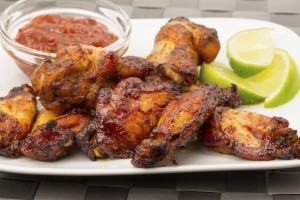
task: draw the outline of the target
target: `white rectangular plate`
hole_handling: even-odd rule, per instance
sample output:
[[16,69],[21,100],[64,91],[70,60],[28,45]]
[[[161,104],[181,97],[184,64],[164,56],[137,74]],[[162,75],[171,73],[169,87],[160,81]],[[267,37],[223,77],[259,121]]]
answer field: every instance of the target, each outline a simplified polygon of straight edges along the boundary
[[[22,157],[15,159],[0,157],[0,171],[29,174],[56,175],[110,175],[133,174],[175,173],[203,171],[245,170],[254,170],[284,168],[300,167],[300,160],[249,161],[232,156],[219,154],[197,144],[185,148],[180,148],[176,153],[179,165],[174,167],[169,161],[163,161],[158,168],[146,169],[137,169],[132,166],[129,159],[109,159],[94,161],[90,161],[80,150],[71,151],[71,155],[56,162],[43,162],[34,160],[26,157]],[[209,18],[204,18],[200,19],[192,19],[192,21],[217,29],[221,43],[221,51],[216,59],[228,65],[225,51],[227,39],[232,35],[237,32],[244,29],[266,27],[273,28],[272,36],[276,47],[282,48],[288,51],[294,59],[297,65],[300,66],[300,38],[292,31],[282,26],[272,23],[263,21],[243,19]],[[167,19],[143,19],[139,20],[133,20],[133,26],[130,47],[126,55],[145,56],[150,53],[153,46],[155,35],[159,30],[167,21]],[[12,87],[21,85],[23,83],[30,83],[29,78],[21,72],[10,57],[9,57],[0,46],[0,96],[5,96]],[[272,109],[265,109],[262,104],[253,106],[244,106],[239,109],[252,111],[271,116],[280,116],[288,119],[292,128],[300,130],[300,92],[294,99],[285,105]]]

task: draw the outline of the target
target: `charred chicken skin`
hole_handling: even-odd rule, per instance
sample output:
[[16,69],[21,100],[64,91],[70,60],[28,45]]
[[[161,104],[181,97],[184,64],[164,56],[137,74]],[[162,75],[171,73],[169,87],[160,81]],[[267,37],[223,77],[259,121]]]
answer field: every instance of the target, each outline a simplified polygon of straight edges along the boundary
[[297,135],[297,131],[290,128],[287,120],[279,117],[270,117],[255,113],[246,111],[236,110],[226,107],[217,107],[213,114],[205,124],[202,130],[202,140],[204,144],[212,147],[219,152],[229,154],[233,154],[246,159],[253,160],[269,160],[277,158],[283,159],[300,158],[300,140]]
[[150,61],[156,66],[159,67],[159,73],[167,77],[174,82],[185,86],[189,86],[195,82],[197,74],[197,67],[199,64],[201,59],[207,62],[212,62],[219,52],[220,46],[216,30],[207,28],[207,27],[190,22],[187,18],[180,17],[171,20],[161,28],[158,34],[156,35],[154,47],[151,53],[147,58]]
[[54,161],[66,155],[73,145],[75,141],[75,135],[79,132],[85,127],[90,124],[91,118],[88,114],[84,113],[71,113],[60,116],[56,113],[46,110],[42,110],[39,114],[31,132],[27,136],[24,140],[21,147],[21,153],[26,156],[39,160],[44,161]]
[[137,77],[143,79],[144,79],[150,75],[151,74],[153,74],[154,68],[155,68],[153,64],[149,61],[141,57],[133,56],[126,56],[120,58],[117,65],[117,72],[119,80],[131,77]]
[[159,119],[164,108],[178,93],[170,88],[168,86],[158,82],[148,83],[142,81],[141,79],[132,77],[120,81],[113,89],[109,88],[102,88],[98,93],[95,112],[96,117],[95,122],[85,129],[82,133],[78,134],[77,139],[78,143],[81,144],[82,148],[91,159],[105,156],[127,158],[132,157],[134,148],[144,139],[149,137],[149,135],[154,127],[156,126]]
[[23,86],[13,88],[6,97],[1,97],[0,100],[0,155],[10,157],[15,157],[19,156],[19,150],[21,141],[28,133],[35,118],[36,112],[36,100],[31,87],[26,84],[22,85]]
[[196,133],[202,125],[211,115],[218,104],[221,93],[221,89],[215,85],[204,85],[198,89],[191,90],[191,91],[180,95],[174,100],[169,103],[163,112],[156,128],[152,132],[150,138],[143,140],[141,144],[136,149],[135,154],[132,160],[132,164],[136,167],[141,167],[146,168],[155,166],[156,163],[167,157],[175,164],[177,164],[173,151],[177,146],[190,137],[196,137]]

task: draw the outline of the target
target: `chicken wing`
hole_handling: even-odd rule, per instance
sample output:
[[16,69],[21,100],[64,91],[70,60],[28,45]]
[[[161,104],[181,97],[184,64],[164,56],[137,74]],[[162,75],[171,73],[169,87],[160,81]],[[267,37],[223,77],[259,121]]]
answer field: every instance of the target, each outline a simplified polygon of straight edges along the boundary
[[36,112],[36,100],[31,87],[25,84],[20,87],[16,87],[12,89],[6,97],[1,97],[0,100],[0,155],[10,157],[16,157],[19,155],[20,147],[20,141],[26,136],[30,129],[35,118]]
[[229,154],[233,154],[246,159],[253,160],[269,160],[277,158],[285,159],[300,158],[300,140],[297,135],[297,131],[289,128],[289,122],[285,119],[278,117],[270,117],[248,111],[236,110],[226,107],[218,107],[210,118],[205,124],[202,130],[202,140],[205,145],[211,146],[218,152]]
[[143,139],[147,138],[152,130],[156,125],[164,108],[178,93],[167,86],[159,82],[147,83],[138,78],[128,78],[119,82],[113,89],[109,88],[103,88],[99,91],[96,104],[96,112],[95,110],[96,119],[95,123],[86,128],[81,134],[78,134],[77,139],[82,148],[87,154],[92,159],[103,156],[128,158],[133,156],[133,150]]
[[103,49],[85,45],[74,45],[62,49],[57,52],[57,57],[51,60],[45,62],[35,70],[31,77],[31,79],[35,93],[39,96],[42,104],[46,109],[62,113],[66,110],[75,107],[81,107],[94,108],[94,105],[98,89],[102,87],[107,87],[113,85],[117,76],[116,69],[118,57],[115,53],[109,52]]
[[154,47],[151,53],[147,58],[150,61],[156,66],[161,68],[158,71],[171,80],[178,84],[181,84],[187,86],[195,82],[197,74],[197,67],[200,63],[199,54],[201,59],[207,62],[211,62],[218,54],[220,47],[220,42],[219,42],[216,30],[208,28],[204,26],[195,24],[191,22],[186,18],[180,17],[171,20],[161,28],[158,34],[156,35]]
[[197,132],[200,127],[208,118],[213,112],[219,102],[219,97],[221,93],[221,89],[215,85],[203,85],[202,87],[190,91],[179,96],[174,100],[169,103],[163,112],[156,128],[152,132],[150,138],[143,140],[141,144],[136,149],[135,154],[131,162],[136,167],[141,167],[145,168],[152,167],[158,162],[167,157],[175,164],[177,164],[173,151],[176,147],[189,137],[196,137]]
[[57,115],[59,114],[43,109],[39,114],[31,132],[27,136],[24,140],[21,147],[21,153],[26,156],[39,160],[44,161],[54,161],[66,155],[73,145],[75,139],[75,135],[79,132],[85,127],[90,124],[91,118],[88,114],[84,113],[71,113],[61,116]]

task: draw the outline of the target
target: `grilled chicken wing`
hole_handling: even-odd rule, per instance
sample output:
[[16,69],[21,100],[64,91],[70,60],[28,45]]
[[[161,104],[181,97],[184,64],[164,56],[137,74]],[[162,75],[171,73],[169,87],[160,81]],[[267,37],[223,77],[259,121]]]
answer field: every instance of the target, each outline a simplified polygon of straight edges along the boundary
[[75,135],[79,132],[85,127],[90,124],[91,118],[88,114],[82,113],[72,113],[61,116],[57,115],[59,114],[43,109],[39,114],[31,132],[27,136],[23,142],[21,148],[21,153],[26,156],[39,160],[44,161],[54,161],[66,155],[67,155],[68,151],[72,146],[75,140]]
[[107,88],[100,89],[96,104],[96,122],[85,129],[82,133],[77,136],[78,143],[81,144],[82,148],[87,154],[92,159],[103,156],[128,158],[132,156],[134,147],[139,144],[143,139],[147,138],[152,130],[157,124],[159,118],[164,108],[175,96],[178,93],[160,82],[146,83],[138,78],[128,78],[119,82],[113,89]]
[[170,102],[163,112],[156,128],[152,132],[150,138],[143,140],[141,144],[136,149],[135,154],[132,160],[132,164],[136,167],[145,167],[143,168],[153,167],[158,162],[167,157],[175,164],[178,164],[173,154],[173,150],[180,144],[189,137],[196,137],[197,132],[200,127],[207,119],[211,115],[218,104],[221,91],[221,89],[215,85],[203,85],[202,87],[190,91],[179,96],[174,100]]
[[35,118],[36,112],[36,100],[31,87],[25,84],[20,87],[16,87],[12,89],[6,97],[1,97],[0,100],[0,155],[10,157],[16,157],[19,155],[20,141],[26,136],[30,129]]
[[210,118],[203,127],[202,131],[203,133],[202,140],[204,144],[214,147],[215,150],[221,152],[221,153],[234,154],[240,157],[251,160],[269,160],[277,158],[285,159],[300,158],[300,140],[297,135],[297,131],[289,128],[289,122],[283,118],[277,117],[270,117],[247,111],[236,110],[226,107],[218,107]]
[[57,52],[57,57],[51,60],[45,62],[35,70],[31,77],[31,79],[35,93],[39,96],[42,104],[46,109],[58,112],[62,112],[75,106],[93,108],[97,92],[99,88],[113,85],[116,74],[116,64],[118,61],[118,56],[114,53],[110,53],[103,49],[85,45],[74,45],[62,49]]
[[187,18],[181,17],[170,20],[166,25],[162,27],[157,35],[156,35],[154,47],[151,54],[146,58],[159,68],[158,72],[178,84],[181,84],[187,86],[195,82],[197,74],[197,67],[200,61],[199,57],[207,62],[211,62],[217,56],[220,46],[216,30],[208,28],[204,26],[191,23]]

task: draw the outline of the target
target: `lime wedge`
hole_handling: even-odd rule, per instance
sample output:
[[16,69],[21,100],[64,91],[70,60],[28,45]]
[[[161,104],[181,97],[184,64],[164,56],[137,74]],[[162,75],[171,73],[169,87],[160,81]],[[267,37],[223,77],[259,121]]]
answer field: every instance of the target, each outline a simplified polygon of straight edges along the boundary
[[264,107],[269,108],[278,106],[283,104],[287,102],[293,98],[297,93],[299,89],[300,82],[298,70],[296,65],[294,61],[289,54],[285,50],[281,49],[275,49],[275,54],[273,60],[271,64],[267,69],[256,75],[247,79],[248,82],[251,82],[252,85],[259,90],[259,92],[267,96],[266,101],[265,99]]
[[249,77],[254,75],[262,71],[268,67],[271,63],[273,59],[274,53],[274,45],[270,33],[272,29],[266,28],[262,28],[258,29],[250,29],[241,31],[232,36],[227,42],[227,56],[229,59],[230,66],[231,66],[235,73],[242,77]]
[[222,88],[226,87],[230,87],[232,83],[236,84],[237,86],[242,99],[242,104],[252,104],[259,103],[264,101],[266,96],[262,95],[259,91],[244,79],[235,74],[233,71],[220,62],[215,61],[209,64],[205,63],[201,66],[199,78],[201,82],[206,83],[214,83],[218,84]]

